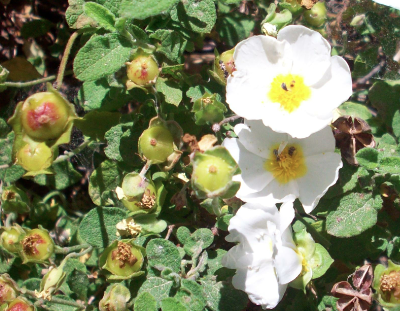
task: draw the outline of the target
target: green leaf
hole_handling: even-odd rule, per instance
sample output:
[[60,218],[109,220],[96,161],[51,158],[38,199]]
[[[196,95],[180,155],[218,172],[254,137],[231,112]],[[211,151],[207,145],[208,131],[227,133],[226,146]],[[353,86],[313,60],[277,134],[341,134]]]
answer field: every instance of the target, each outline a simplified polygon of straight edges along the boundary
[[157,302],[155,298],[148,292],[142,292],[136,299],[134,305],[134,310],[137,311],[156,311],[158,310],[157,306]]
[[203,295],[202,288],[198,283],[192,280],[182,279],[181,286],[174,297],[184,305],[191,311],[202,311],[205,307],[207,305],[207,301]]
[[88,212],[85,216],[81,222],[79,226],[79,234],[81,238],[91,245],[95,247],[104,248],[106,247],[118,238],[116,234],[117,231],[116,228],[117,223],[126,218],[127,218],[127,212],[123,209],[112,207],[96,207]]
[[85,300],[87,299],[87,295],[89,284],[89,280],[87,275],[83,272],[78,270],[74,270],[68,277],[67,279],[67,283],[69,287],[81,300]]
[[246,17],[238,13],[227,15],[222,18],[218,19],[216,28],[218,33],[222,39],[228,46],[233,47],[242,40],[248,37],[255,26],[255,22],[253,18]]
[[172,20],[180,22],[182,26],[192,31],[199,33],[210,33],[216,21],[217,16],[215,6],[214,0],[202,0],[198,1],[194,0],[187,0],[180,3],[174,8],[170,12]]
[[157,0],[125,0],[121,2],[120,12],[119,10],[121,16],[136,19],[142,20],[152,16],[158,15],[167,11],[180,0],[161,0],[163,1]]
[[84,4],[84,13],[90,18],[97,22],[98,26],[110,31],[115,31],[115,26],[114,28],[115,21],[115,17],[113,13],[105,7],[97,3],[93,2],[88,2]]
[[98,205],[102,205],[107,204],[101,197],[104,192],[113,190],[122,183],[122,171],[119,169],[117,164],[113,162],[107,160],[107,161],[102,162],[100,166],[93,171],[89,179],[89,194],[94,204]]
[[360,165],[364,167],[369,170],[373,170],[377,168],[378,166],[379,158],[379,154],[378,150],[371,148],[366,148],[359,150],[356,155],[356,158]]
[[91,26],[95,27],[96,23],[93,19],[89,17],[84,14],[84,7],[85,1],[83,0],[69,0],[69,6],[66,11],[65,16],[67,22],[70,27],[71,28],[76,29],[80,29],[86,27],[91,27]]
[[187,254],[191,256],[196,253],[200,253],[201,251],[202,250],[208,247],[213,243],[214,237],[212,231],[206,228],[201,228],[197,230],[190,236],[190,237],[185,240],[184,249]]
[[159,29],[149,37],[160,41],[160,45],[157,47],[157,51],[165,55],[170,60],[175,62],[179,61],[187,45],[187,40],[182,37],[178,32],[171,30],[163,29]]
[[393,131],[394,135],[398,138],[400,138],[400,110],[397,110],[394,115],[393,117],[392,126]]
[[350,193],[342,197],[332,199],[323,203],[327,204],[327,208],[335,211],[330,213],[327,218],[326,228],[328,233],[337,237],[351,237],[359,234],[375,225],[377,221],[377,208],[375,207],[377,204],[371,194],[357,193]]
[[2,180],[7,183],[11,183],[16,181],[22,177],[24,175],[25,171],[20,165],[13,165],[7,168],[0,169],[0,180]]
[[393,117],[396,111],[400,110],[400,85],[396,82],[386,82],[380,81],[375,83],[371,88],[368,95],[370,100],[372,104],[378,111],[378,116],[382,119],[384,123],[390,126],[393,121]]
[[172,297],[170,297],[163,299],[161,302],[161,307],[162,311],[189,311],[187,308],[176,299]]
[[135,218],[135,222],[141,226],[142,230],[142,234],[157,234],[163,232],[167,227],[167,222],[161,219],[160,220],[155,217],[157,216],[153,214],[149,214],[137,218],[136,220]]
[[81,130],[83,134],[88,137],[92,140],[103,141],[105,140],[104,136],[107,131],[114,126],[118,124],[121,117],[121,114],[117,112],[105,112],[91,111],[82,118],[74,121],[75,126]]
[[381,159],[379,163],[379,169],[380,171],[384,171],[386,173],[394,174],[398,174],[400,171],[400,157],[385,157]]
[[122,0],[97,0],[96,2],[102,5],[109,10],[116,16],[120,15],[119,14],[119,9],[121,5]]
[[182,92],[179,85],[175,82],[159,77],[156,82],[155,88],[156,86],[157,91],[163,94],[167,103],[172,104],[176,106],[178,106],[182,100]]
[[229,224],[230,220],[233,216],[232,214],[226,214],[219,218],[218,219],[216,225],[217,228],[224,231],[228,231]]
[[89,40],[79,51],[76,56],[74,62],[74,71],[76,78],[82,81],[93,81],[114,73],[122,67],[125,62],[129,60],[130,52],[133,47],[131,43],[127,38],[115,33],[110,33],[103,35],[94,35]]
[[201,281],[203,292],[207,300],[207,306],[213,311],[240,311],[245,309],[247,305],[248,299],[246,294],[242,291],[237,290],[227,283],[225,282],[205,281]]
[[235,274],[235,270],[226,268],[222,265],[221,261],[223,256],[228,252],[222,249],[218,249],[216,250],[207,250],[208,256],[208,267],[206,272],[207,276],[212,277],[216,276],[217,277],[217,281],[224,281],[231,277]]
[[173,284],[173,282],[168,280],[165,280],[159,277],[148,277],[146,281],[143,283],[138,292],[138,296],[139,295],[144,292],[148,292],[150,294],[156,299],[157,303],[157,308],[159,308],[162,300],[170,296],[170,292]]
[[153,239],[147,244],[146,249],[147,256],[149,265],[159,270],[166,269],[164,268],[169,268],[176,273],[180,272],[181,259],[177,247],[171,242],[165,239],[157,238],[158,239]]
[[317,243],[315,245],[315,251],[313,257],[307,261],[309,265],[312,269],[312,279],[315,279],[320,277],[324,275],[334,261],[327,250],[321,245]]
[[57,163],[53,164],[52,167],[54,171],[54,175],[43,174],[35,176],[34,180],[37,184],[54,188],[58,190],[62,190],[74,184],[79,181],[82,177],[80,173],[74,169],[73,165],[68,161],[64,161]]

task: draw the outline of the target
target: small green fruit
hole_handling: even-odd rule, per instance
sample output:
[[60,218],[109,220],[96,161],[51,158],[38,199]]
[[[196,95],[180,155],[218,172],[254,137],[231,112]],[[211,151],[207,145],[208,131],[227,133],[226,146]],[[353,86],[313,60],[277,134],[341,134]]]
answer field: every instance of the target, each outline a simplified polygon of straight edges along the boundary
[[127,63],[127,75],[129,79],[136,84],[140,86],[145,86],[153,83],[158,76],[159,72],[158,65],[155,60],[151,55],[147,56],[146,54],[138,56],[130,62]]
[[108,253],[106,263],[103,268],[107,270],[113,274],[119,276],[126,277],[133,274],[137,272],[141,269],[144,259],[141,250],[135,245],[129,242],[118,241],[116,245],[109,250]]
[[44,141],[58,138],[65,130],[69,119],[69,110],[68,103],[61,97],[52,92],[40,92],[28,97],[23,104],[21,110],[20,114],[22,126],[28,136],[37,141]]
[[7,311],[34,311],[35,309],[32,303],[31,303],[26,299],[22,297],[19,297],[10,302],[6,310]]
[[20,240],[20,244],[19,253],[23,260],[23,263],[31,262],[40,263],[46,261],[54,252],[54,243],[46,230],[42,229],[34,229],[28,231],[26,235]]
[[17,292],[13,283],[12,279],[9,278],[8,274],[4,274],[0,276],[0,305],[4,303],[13,301],[16,298]]
[[155,164],[160,163],[166,162],[168,158],[174,151],[174,141],[173,137],[171,133],[167,128],[160,125],[161,126],[157,126],[151,127],[144,131],[139,139],[139,147],[142,154],[145,158],[151,161]]
[[44,170],[50,167],[52,163],[53,159],[53,152],[45,143],[41,143],[34,147],[29,144],[27,144],[18,151],[16,156],[17,164],[21,165],[25,170],[30,171],[39,171]]
[[131,295],[129,289],[121,284],[113,284],[108,292],[105,293],[99,304],[100,311],[127,311],[128,309],[127,303],[130,299]]
[[308,24],[314,27],[318,28],[322,26],[323,26],[326,21],[327,17],[327,10],[324,2],[318,2],[309,10],[305,10],[303,14],[304,18]]
[[220,66],[223,71],[228,73],[228,75],[232,74],[236,69],[235,68],[234,57],[233,57],[235,49],[231,49],[222,53],[219,58],[220,62]]
[[192,178],[194,178],[197,184],[203,186],[201,187],[208,191],[213,192],[223,187],[231,181],[231,167],[223,159],[216,157],[208,157],[199,163],[196,168],[193,172]]
[[4,213],[8,214],[11,213],[24,213],[29,211],[29,207],[28,205],[29,201],[27,196],[25,192],[13,185],[4,189],[1,197],[2,199],[2,206]]
[[17,253],[18,251],[20,237],[25,233],[23,229],[19,226],[17,225],[12,226],[14,227],[6,228],[7,227],[3,228],[5,230],[1,233],[0,240],[0,244],[3,248],[12,253]]

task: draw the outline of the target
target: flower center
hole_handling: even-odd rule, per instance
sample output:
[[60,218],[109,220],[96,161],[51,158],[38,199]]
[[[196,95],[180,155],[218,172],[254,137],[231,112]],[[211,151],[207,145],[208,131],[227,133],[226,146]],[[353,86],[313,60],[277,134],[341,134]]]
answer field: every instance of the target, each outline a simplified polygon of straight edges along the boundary
[[[386,275],[382,275],[380,282],[381,283],[380,288],[384,294],[385,295],[390,296],[391,293],[397,301],[398,300],[400,299],[400,272],[398,271],[393,271]],[[386,297],[389,298],[390,301],[390,297]]]
[[290,113],[299,108],[301,103],[309,98],[311,94],[311,89],[305,85],[302,77],[297,75],[287,74],[289,75],[279,75],[275,77],[271,84],[271,88],[268,94],[270,100],[275,103],[280,103],[281,107],[285,110]]
[[301,147],[297,145],[287,145],[279,154],[279,145],[277,144],[271,148],[270,157],[264,163],[264,169],[272,173],[275,179],[281,184],[285,184],[292,180],[296,179],[305,175],[307,170],[303,153]]

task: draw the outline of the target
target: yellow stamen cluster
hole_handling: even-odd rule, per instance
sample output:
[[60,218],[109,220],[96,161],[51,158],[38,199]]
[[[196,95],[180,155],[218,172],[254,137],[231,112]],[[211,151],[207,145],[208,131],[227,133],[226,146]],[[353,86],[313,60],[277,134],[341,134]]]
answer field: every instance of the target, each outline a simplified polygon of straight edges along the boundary
[[136,263],[138,259],[133,255],[131,251],[131,247],[129,244],[122,242],[118,242],[118,244],[117,249],[112,252],[112,259],[115,260],[115,259],[119,261],[119,267],[122,268],[126,265],[124,264],[130,264],[128,265],[132,266]]
[[270,100],[275,103],[279,103],[283,109],[290,113],[299,108],[300,104],[311,96],[311,89],[305,85],[302,77],[297,75],[287,74],[289,75],[280,75],[276,76],[271,84],[271,88],[268,94]]
[[272,173],[275,179],[281,184],[285,184],[292,180],[299,178],[305,175],[307,171],[305,160],[301,147],[297,145],[287,145],[280,154],[278,154],[279,146],[280,145],[276,145],[271,148],[270,157],[264,163],[264,169]]
[[380,288],[383,293],[387,295],[388,295],[392,294],[396,299],[400,299],[400,271],[393,271],[388,274],[382,276],[380,280]]

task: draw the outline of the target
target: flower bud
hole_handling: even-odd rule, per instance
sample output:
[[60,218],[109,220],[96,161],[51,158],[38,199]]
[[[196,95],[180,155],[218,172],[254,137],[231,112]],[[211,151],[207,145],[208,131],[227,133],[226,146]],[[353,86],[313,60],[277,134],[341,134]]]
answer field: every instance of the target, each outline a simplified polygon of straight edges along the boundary
[[269,36],[274,37],[276,38],[278,33],[277,28],[275,25],[268,23],[264,23],[262,26],[262,31],[263,31],[265,35]]
[[324,2],[318,2],[309,10],[305,10],[303,14],[304,18],[308,24],[314,27],[318,28],[323,26],[326,21],[327,17],[327,12],[326,7]]
[[5,230],[1,233],[0,240],[0,244],[3,248],[12,253],[18,253],[19,241],[21,237],[25,232],[18,224],[15,225],[11,227],[3,227],[2,230]]
[[64,281],[66,276],[66,274],[63,270],[65,262],[64,260],[61,265],[58,267],[50,267],[49,271],[46,273],[42,280],[40,284],[40,292],[35,292],[36,296],[40,298],[46,299],[50,301],[51,299],[51,295],[56,291],[57,291]]
[[120,284],[113,284],[108,292],[105,293],[99,304],[100,311],[127,311],[128,309],[127,303],[130,299],[131,295],[129,289],[124,286]]
[[34,172],[41,171],[45,170],[51,166],[53,159],[53,153],[51,149],[44,143],[39,144],[34,146],[27,144],[22,148],[18,151],[16,156],[17,164],[21,165],[23,168],[29,172]]
[[139,54],[130,62],[126,62],[127,68],[127,73],[128,79],[138,86],[147,86],[154,83],[159,74],[158,65],[155,59],[152,55]]
[[122,202],[126,208],[133,212],[141,211],[145,211],[146,213],[151,212],[156,208],[156,197],[157,195],[155,187],[152,181],[146,178],[141,177],[138,173],[133,172],[126,175],[123,180],[121,187],[117,187],[116,192],[118,197]]
[[140,270],[143,264],[144,258],[144,249],[141,247],[134,244],[132,240],[122,240],[118,241],[114,241],[110,246],[108,246],[105,250],[100,257],[100,264],[101,268],[107,270],[114,276],[110,276],[109,279],[127,279],[143,274],[144,272]]
[[221,54],[219,58],[219,65],[222,70],[223,70],[225,77],[232,74],[236,69],[235,70],[234,56],[233,58],[235,49],[233,47],[233,49],[226,51]]
[[43,263],[53,254],[54,250],[54,243],[46,230],[40,228],[30,230],[26,233],[20,241],[19,253],[24,263],[32,262],[39,263]]
[[196,124],[201,125],[207,123],[211,124],[216,122],[220,122],[224,118],[224,114],[227,110],[224,104],[220,102],[217,98],[216,94],[212,95],[206,92],[202,97],[195,101],[191,112],[195,112],[195,116]]
[[166,161],[169,156],[173,153],[174,149],[174,144],[172,135],[168,129],[162,126],[156,126],[148,129],[144,131],[139,139],[139,144],[142,155],[147,159],[152,161],[154,163],[161,163]]
[[196,191],[196,195],[200,198],[211,198],[221,196],[224,198],[228,198],[234,196],[238,189],[241,183],[232,182],[232,178],[238,169],[238,165],[227,150],[224,147],[218,146],[207,150],[204,153],[196,152],[193,159],[193,171],[191,180],[193,189]]
[[19,297],[10,302],[6,310],[4,311],[34,311],[35,309],[34,305],[26,299],[23,297]]
[[16,286],[15,285],[13,281],[9,276],[8,274],[4,274],[0,276],[0,305],[7,302],[13,301],[17,296]]
[[374,278],[373,287],[376,291],[379,303],[386,309],[387,308],[389,309],[394,307],[400,305],[400,265],[396,265],[390,260],[388,260],[388,268],[380,264],[376,266],[374,273]]
[[29,201],[27,196],[25,192],[13,185],[4,189],[1,197],[2,199],[2,208],[5,214],[14,213],[24,213],[29,212],[29,208],[28,203]]

